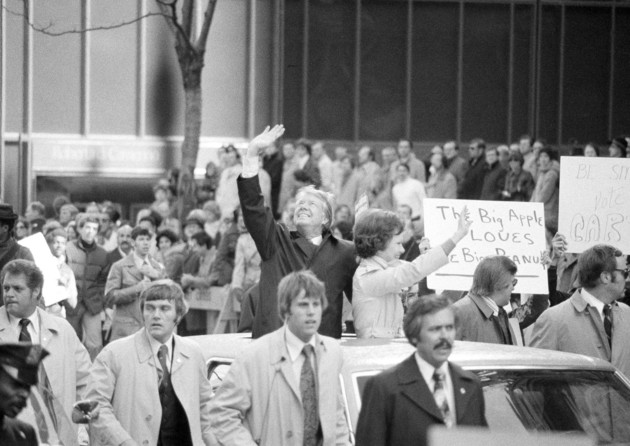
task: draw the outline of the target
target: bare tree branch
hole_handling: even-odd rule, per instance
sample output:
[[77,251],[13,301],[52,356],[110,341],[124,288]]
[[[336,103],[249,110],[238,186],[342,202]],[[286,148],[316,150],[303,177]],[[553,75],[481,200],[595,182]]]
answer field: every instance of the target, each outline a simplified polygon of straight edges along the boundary
[[197,40],[194,46],[201,52],[205,51],[206,45],[207,40],[215,9],[217,0],[209,0],[208,3],[207,8],[204,14],[204,19],[201,31]]
[[176,8],[177,0],[168,1],[160,0],[156,0],[156,1],[175,37],[177,41],[182,47],[186,47],[189,51],[196,52],[196,49],[189,40],[189,36],[183,29],[178,21]]
[[115,29],[130,25],[152,16],[163,16],[163,13],[150,12],[130,20],[111,25],[96,26],[83,29],[73,29],[61,31],[51,31],[54,25],[51,21],[45,26],[39,26],[29,21],[28,16],[28,6],[26,6],[26,14],[24,13],[13,11],[3,4],[2,8],[9,14],[24,19],[28,26],[35,31],[46,35],[55,37],[72,34],[81,34],[86,32]]
[[192,0],[184,0],[182,8],[182,27],[188,36],[192,36],[193,26],[192,28],[194,13],[194,6],[195,2]]

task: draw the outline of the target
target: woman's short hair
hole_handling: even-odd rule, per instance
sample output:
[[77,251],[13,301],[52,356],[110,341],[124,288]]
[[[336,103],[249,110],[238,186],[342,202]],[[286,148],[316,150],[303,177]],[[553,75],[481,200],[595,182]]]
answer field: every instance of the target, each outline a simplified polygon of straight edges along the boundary
[[191,236],[191,239],[196,241],[199,246],[204,246],[208,249],[210,249],[213,245],[213,240],[211,236],[209,235],[204,231],[201,231]]
[[423,296],[412,303],[405,315],[403,321],[403,330],[408,341],[415,346],[419,340],[422,327],[422,320],[424,316],[436,313],[447,308],[451,309],[455,318],[455,325],[458,326],[458,317],[447,297],[439,294]]
[[556,153],[554,149],[548,146],[544,146],[546,147],[541,148],[538,155],[539,158],[541,154],[545,154],[551,159],[549,160],[554,160],[558,157],[556,157]]
[[473,282],[469,293],[479,296],[489,296],[495,291],[500,284],[501,279],[508,273],[515,276],[517,270],[517,266],[512,260],[505,256],[491,256],[482,259],[475,269],[473,277]]
[[185,316],[189,309],[185,299],[183,290],[179,285],[170,279],[162,279],[151,283],[140,295],[140,302],[141,310],[143,310],[145,302],[160,300],[167,300],[173,302],[176,312],[177,317],[176,324]]
[[327,219],[327,223],[323,224],[325,230],[330,230],[333,223],[334,196],[330,193],[320,190],[316,189],[313,185],[309,185],[298,189],[296,196],[296,200],[299,201],[301,195],[307,194],[313,196],[319,200],[322,204],[322,209],[324,214]]
[[377,209],[368,209],[360,215],[355,224],[354,229],[354,239],[357,255],[363,258],[368,258],[373,256],[379,251],[385,249],[394,236],[401,233],[404,227],[403,223],[399,217],[394,212]]
[[616,257],[622,257],[623,253],[611,245],[598,244],[586,250],[579,255],[577,263],[577,274],[578,280],[581,286],[587,288],[592,288],[598,285],[598,281],[602,272],[613,272],[617,267]]
[[319,299],[321,304],[322,312],[328,305],[324,283],[316,277],[314,273],[308,270],[301,270],[289,274],[282,279],[278,285],[278,309],[280,317],[284,320],[290,312],[290,308],[293,301],[302,295],[306,296],[312,299]]
[[158,232],[156,236],[156,243],[159,247],[160,238],[165,237],[170,240],[171,244],[175,244],[179,239],[175,232],[169,229],[163,229]]

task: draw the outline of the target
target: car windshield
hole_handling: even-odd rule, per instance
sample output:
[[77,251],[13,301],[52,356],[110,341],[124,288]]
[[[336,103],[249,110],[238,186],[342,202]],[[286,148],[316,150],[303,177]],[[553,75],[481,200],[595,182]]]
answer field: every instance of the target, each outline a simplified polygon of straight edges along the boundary
[[525,430],[532,431],[545,431],[585,433],[600,444],[630,443],[630,392],[627,386],[612,372],[578,370],[574,371],[526,370],[489,370],[476,372],[482,381],[486,403],[486,415],[491,428],[516,432]]

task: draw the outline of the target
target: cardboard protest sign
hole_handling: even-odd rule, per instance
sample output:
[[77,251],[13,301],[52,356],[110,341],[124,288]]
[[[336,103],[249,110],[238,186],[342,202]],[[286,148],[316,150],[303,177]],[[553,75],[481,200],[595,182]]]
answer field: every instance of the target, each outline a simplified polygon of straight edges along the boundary
[[433,289],[450,290],[470,290],[474,270],[482,258],[495,255],[505,255],[515,262],[518,268],[516,276],[518,283],[513,292],[518,293],[548,294],[547,272],[541,261],[541,254],[546,248],[543,203],[484,201],[468,200],[424,199],[425,235],[430,240],[432,247],[442,243],[456,231],[460,211],[467,206],[472,224],[470,232],[456,247],[449,256],[449,263],[428,277],[428,286]]
[[35,260],[35,263],[42,272],[44,277],[44,281],[42,293],[45,306],[49,306],[66,298],[66,292],[64,287],[59,285],[60,273],[57,267],[57,261],[52,254],[48,245],[42,233],[36,233],[17,242],[30,250]]
[[630,254],[630,159],[619,158],[561,157],[559,208],[559,232],[566,237],[568,244],[567,252],[580,253],[596,244],[606,244],[613,245],[627,255]]

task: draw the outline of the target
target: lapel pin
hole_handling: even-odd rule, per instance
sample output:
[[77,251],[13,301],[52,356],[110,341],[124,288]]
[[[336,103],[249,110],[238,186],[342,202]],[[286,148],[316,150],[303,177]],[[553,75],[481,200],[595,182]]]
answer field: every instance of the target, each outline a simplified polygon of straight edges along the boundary
[[466,392],[467,391],[463,388],[460,388],[460,392],[461,394],[465,394]]

